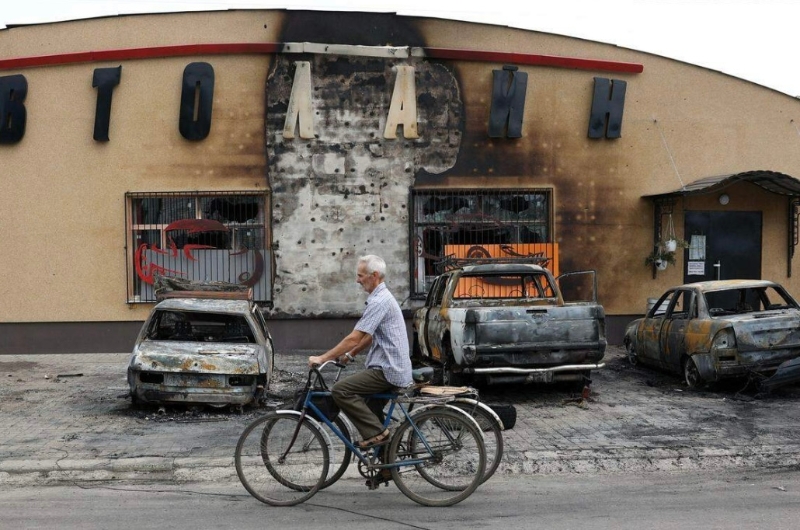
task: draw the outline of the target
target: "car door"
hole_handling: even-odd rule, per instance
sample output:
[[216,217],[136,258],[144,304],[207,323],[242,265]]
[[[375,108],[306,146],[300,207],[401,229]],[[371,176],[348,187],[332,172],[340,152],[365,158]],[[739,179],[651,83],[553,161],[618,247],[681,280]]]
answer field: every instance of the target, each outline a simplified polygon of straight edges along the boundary
[[669,290],[661,296],[656,303],[648,312],[637,331],[637,355],[643,363],[654,365],[661,365],[660,357],[661,349],[661,337],[662,329],[666,320],[667,311],[676,293],[676,290]]
[[420,330],[419,339],[425,341],[425,351],[429,352],[431,357],[438,360],[442,360],[442,346],[441,341],[446,324],[446,322],[442,314],[442,305],[446,288],[451,275],[446,274],[440,276],[435,282],[431,289],[427,303],[427,312],[424,319],[424,330]]
[[678,289],[675,294],[667,311],[662,329],[662,339],[660,343],[660,363],[664,368],[675,371],[681,371],[681,360],[686,352],[686,335],[689,322],[697,316],[697,305],[694,291],[687,289]]

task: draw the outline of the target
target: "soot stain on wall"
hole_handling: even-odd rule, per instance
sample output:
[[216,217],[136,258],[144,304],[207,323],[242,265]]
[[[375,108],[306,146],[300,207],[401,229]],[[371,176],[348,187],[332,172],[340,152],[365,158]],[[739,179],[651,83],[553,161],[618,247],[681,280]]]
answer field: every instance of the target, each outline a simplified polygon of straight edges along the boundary
[[[369,253],[380,254],[387,262],[387,286],[402,300],[409,291],[408,197],[418,170],[437,175],[455,165],[460,143],[453,134],[461,129],[462,104],[455,77],[445,66],[416,59],[398,60],[320,55],[280,56],[276,59],[267,81],[267,142],[269,182],[273,193],[273,241],[276,264],[274,311],[275,315],[308,316],[349,316],[361,313],[364,295],[354,281],[357,256]],[[399,126],[397,139],[383,139],[395,78],[394,66],[401,64],[415,67],[419,139],[405,139]],[[282,135],[295,64],[300,59],[311,63],[315,139],[284,139]]]

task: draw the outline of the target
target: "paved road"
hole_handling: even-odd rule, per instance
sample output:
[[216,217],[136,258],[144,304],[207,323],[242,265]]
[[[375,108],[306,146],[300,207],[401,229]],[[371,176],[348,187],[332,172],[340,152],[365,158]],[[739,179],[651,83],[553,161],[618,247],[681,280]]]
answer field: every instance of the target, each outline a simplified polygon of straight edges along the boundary
[[[800,465],[800,388],[787,388],[773,396],[757,399],[733,386],[714,393],[688,392],[676,377],[628,365],[620,348],[610,348],[606,358],[607,368],[594,372],[591,398],[583,401],[564,388],[521,386],[482,390],[482,398],[489,403],[513,403],[517,409],[517,426],[505,433],[506,451],[499,473],[549,474],[599,472],[620,473],[660,470],[724,469],[747,466],[778,467]],[[124,375],[128,354],[88,354],[84,355],[13,355],[0,357],[0,483],[37,484],[82,480],[137,479],[172,481],[218,480],[235,477],[232,460],[235,444],[245,425],[264,410],[247,409],[243,412],[167,408],[162,414],[156,407],[132,408]],[[273,389],[277,397],[288,396],[301,380],[308,351],[276,354],[277,371]]]
[[492,478],[462,503],[450,508],[428,508],[416,505],[392,485],[368,492],[361,481],[344,480],[319,493],[302,505],[285,508],[268,507],[249,496],[239,484],[213,482],[165,485],[104,483],[0,489],[0,511],[3,528],[159,529],[182,528],[278,528],[288,530],[334,529],[363,530],[426,530],[502,528],[508,530],[549,529],[633,530],[736,529],[796,529],[800,511],[800,475],[797,471],[773,473],[752,471],[745,473],[706,471],[592,476],[590,480],[581,475],[503,476]]

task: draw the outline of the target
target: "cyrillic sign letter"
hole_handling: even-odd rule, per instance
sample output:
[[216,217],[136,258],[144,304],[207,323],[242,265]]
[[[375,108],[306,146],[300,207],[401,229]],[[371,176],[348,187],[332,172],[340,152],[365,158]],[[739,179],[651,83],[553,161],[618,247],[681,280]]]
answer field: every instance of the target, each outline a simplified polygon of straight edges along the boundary
[[522,127],[527,84],[527,73],[519,72],[516,66],[504,66],[502,70],[493,70],[493,86],[489,125],[489,136],[493,138],[518,138],[522,136]]
[[93,139],[96,141],[109,141],[108,133],[109,129],[113,88],[119,84],[121,76],[121,66],[114,68],[99,68],[94,70],[92,86],[97,88],[96,114],[95,118]]
[[205,139],[210,133],[214,87],[214,70],[210,64],[202,62],[188,64],[184,71],[181,97],[179,126],[180,134],[188,140],[196,141]]
[[295,74],[287,110],[283,133],[284,138],[293,139],[295,135],[295,128],[299,119],[300,138],[307,139],[314,138],[313,112],[311,94],[311,66],[309,61],[295,61]]
[[589,138],[605,138],[613,139],[620,138],[626,88],[626,81],[612,80],[594,77],[594,92],[588,134]]
[[27,81],[24,75],[17,75],[0,77],[0,144],[9,144],[19,142],[24,136],[26,121],[26,109],[23,103],[27,94]]
[[411,66],[399,66],[395,67],[397,74],[393,93],[383,138],[390,139],[397,139],[397,125],[403,125],[403,134],[406,139],[418,139],[417,122],[416,91],[415,86],[415,69]]

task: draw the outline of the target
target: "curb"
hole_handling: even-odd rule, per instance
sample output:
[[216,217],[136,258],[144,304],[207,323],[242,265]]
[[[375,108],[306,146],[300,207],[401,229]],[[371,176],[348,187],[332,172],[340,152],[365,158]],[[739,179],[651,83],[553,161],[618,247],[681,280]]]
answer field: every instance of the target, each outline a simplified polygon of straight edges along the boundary
[[[763,446],[728,448],[611,448],[600,451],[588,450],[506,451],[497,474],[550,475],[596,473],[663,472],[697,470],[716,470],[738,468],[783,468],[800,466],[800,445],[788,446]],[[237,480],[233,457],[195,458],[138,457],[118,459],[93,459],[7,460],[0,462],[0,485],[55,485],[78,482],[128,481],[156,481],[170,483],[205,482]],[[355,465],[351,465],[344,478],[360,478]]]

